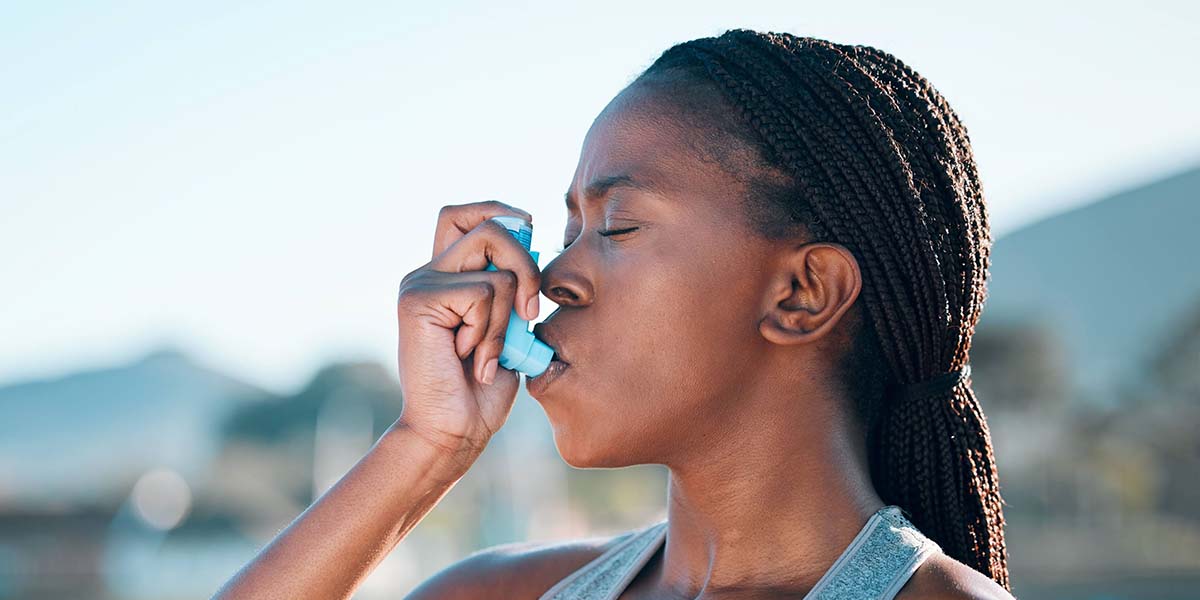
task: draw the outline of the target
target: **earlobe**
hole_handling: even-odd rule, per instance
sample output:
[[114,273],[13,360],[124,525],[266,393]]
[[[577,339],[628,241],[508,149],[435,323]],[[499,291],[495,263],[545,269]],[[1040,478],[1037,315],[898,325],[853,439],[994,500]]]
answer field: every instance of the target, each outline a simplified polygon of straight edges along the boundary
[[783,345],[811,343],[832,331],[856,299],[861,289],[861,275],[856,259],[846,248],[838,244],[823,242],[815,242],[788,249],[780,262],[766,301],[766,311],[759,323],[760,333],[771,342]]

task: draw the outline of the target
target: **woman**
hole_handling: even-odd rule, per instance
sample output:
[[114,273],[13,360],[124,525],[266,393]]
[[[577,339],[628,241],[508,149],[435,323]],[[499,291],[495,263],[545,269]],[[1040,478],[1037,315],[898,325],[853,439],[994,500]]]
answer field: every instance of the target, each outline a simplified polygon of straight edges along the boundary
[[534,319],[540,290],[560,307],[535,330],[568,366],[559,374],[528,379],[528,391],[545,407],[560,455],[576,468],[663,463],[670,472],[668,520],[614,538],[545,545],[508,545],[476,553],[423,583],[410,598],[1009,598],[1002,511],[988,429],[969,382],[968,351],[984,298],[990,243],[986,210],[966,131],[938,91],[898,59],[880,50],[782,34],[735,30],[673,46],[610,102],[590,128],[566,199],[569,215],[563,252],[542,271],[491,216],[529,214],[496,201],[446,207],[439,216],[432,261],[404,277],[399,293],[399,371],[405,402],[402,416],[361,461],[223,588],[221,598],[345,598],[466,471],[510,412],[520,379],[496,365],[510,309]]

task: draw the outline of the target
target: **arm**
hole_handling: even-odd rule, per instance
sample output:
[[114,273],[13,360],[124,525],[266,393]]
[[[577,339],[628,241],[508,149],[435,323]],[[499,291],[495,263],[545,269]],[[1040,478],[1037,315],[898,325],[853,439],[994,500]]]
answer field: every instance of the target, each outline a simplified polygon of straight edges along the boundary
[[[433,260],[403,278],[397,299],[398,339],[398,370],[404,404],[400,418],[347,474],[305,511],[215,594],[217,600],[278,598],[301,599],[349,598],[359,584],[431,509],[465,473],[510,414],[519,383],[517,372],[497,367],[509,318],[517,306],[526,318],[536,318],[540,276],[532,257],[493,216],[512,215],[528,219],[528,214],[493,200],[474,204],[444,207],[439,215]],[[497,271],[483,270],[492,263]]]
[[387,431],[361,460],[218,591],[214,598],[218,600],[273,598],[312,599],[349,598],[360,583],[457,482],[473,461],[475,452],[453,454],[428,442],[414,431],[398,423]]

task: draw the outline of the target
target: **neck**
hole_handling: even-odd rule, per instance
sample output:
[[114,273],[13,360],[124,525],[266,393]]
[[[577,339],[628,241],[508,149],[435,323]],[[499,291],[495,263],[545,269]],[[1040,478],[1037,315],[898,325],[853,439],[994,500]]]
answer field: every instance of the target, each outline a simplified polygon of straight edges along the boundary
[[844,409],[846,402],[823,402],[823,409],[795,400],[773,409],[792,413],[765,423],[760,418],[754,422],[725,422],[718,443],[670,465],[667,542],[654,584],[665,596],[708,597],[763,590],[802,594],[811,589],[851,542],[871,515],[884,505],[873,488],[859,431]]

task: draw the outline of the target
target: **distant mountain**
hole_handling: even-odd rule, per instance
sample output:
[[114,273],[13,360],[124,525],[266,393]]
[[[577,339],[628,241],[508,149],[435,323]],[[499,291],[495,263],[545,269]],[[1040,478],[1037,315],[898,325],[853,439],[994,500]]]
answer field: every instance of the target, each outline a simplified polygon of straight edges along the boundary
[[273,398],[269,392],[198,365],[175,349],[160,349],[133,363],[119,367],[86,371],[54,379],[27,382],[0,387],[0,504],[73,503],[125,494],[136,477],[148,468],[163,466],[175,469],[186,477],[202,472],[217,449],[219,423],[237,407]]
[[399,384],[381,364],[370,362],[333,363],[321,368],[305,386],[294,395],[281,398],[277,401],[243,406],[231,413],[221,426],[221,434],[227,438],[254,441],[266,445],[276,444],[288,437],[314,435],[322,411],[340,406],[359,405],[370,415],[365,419],[371,424],[367,434],[372,442],[399,417],[403,405]]
[[1159,349],[1170,341],[1172,331],[1200,306],[1200,200],[1200,167],[1101,200],[1033,224],[998,239],[994,245],[989,294],[980,322],[980,329],[1019,321],[1044,323],[1057,334],[1066,348],[1074,385],[1081,396],[1099,402],[1112,402],[1122,385],[1139,385]]

